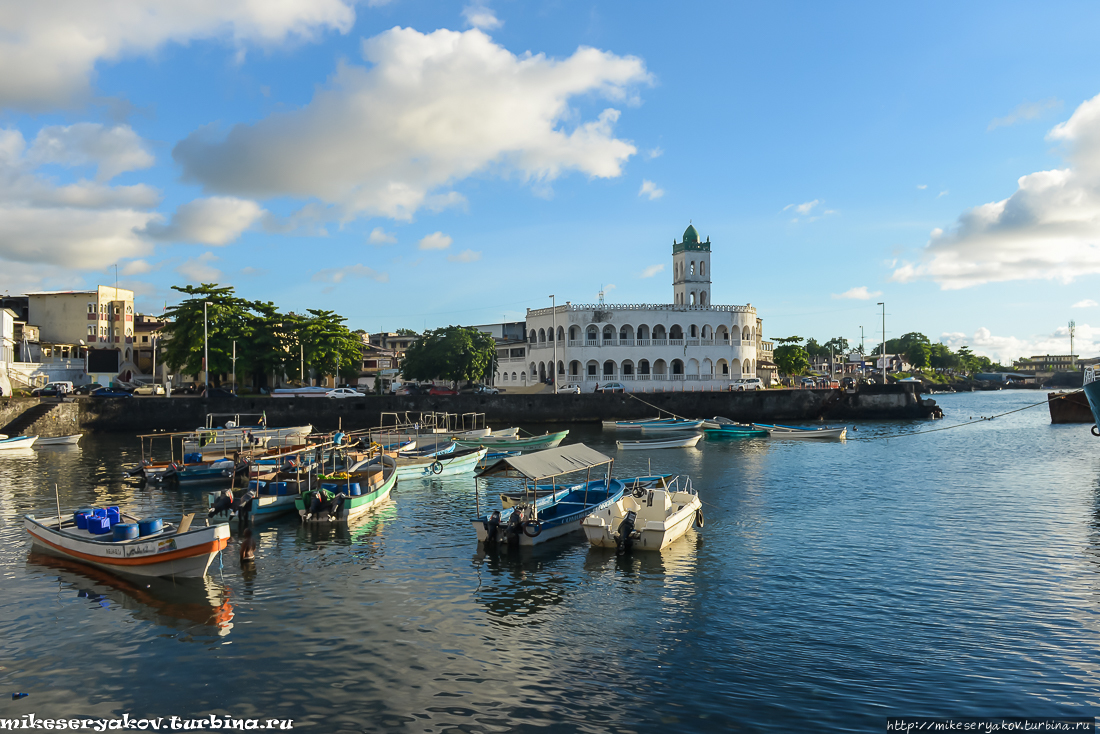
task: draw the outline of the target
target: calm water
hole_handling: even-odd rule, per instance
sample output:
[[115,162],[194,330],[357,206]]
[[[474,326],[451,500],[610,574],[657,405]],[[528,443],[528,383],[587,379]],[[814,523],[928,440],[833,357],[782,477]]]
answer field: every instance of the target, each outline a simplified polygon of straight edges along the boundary
[[[19,521],[23,512],[53,512],[55,482],[65,510],[89,504],[116,504],[169,516],[203,508],[204,491],[129,487],[120,480],[118,464],[133,458],[136,441],[115,436],[88,436],[78,450],[40,450],[0,460],[0,714],[181,716],[217,713],[295,720],[295,727],[315,731],[883,731],[886,715],[1093,715],[1100,698],[1100,445],[1085,426],[1051,426],[1045,406],[967,427],[910,437],[818,443],[766,440],[700,444],[700,449],[653,452],[653,470],[689,474],[702,495],[708,522],[662,553],[623,557],[565,538],[523,553],[479,554],[466,520],[473,512],[474,482],[469,476],[399,483],[389,504],[348,528],[311,530],[290,517],[261,527],[255,568],[241,569],[235,539],[204,583],[130,582],[33,552]],[[936,423],[863,423],[852,436],[869,439],[947,425],[1040,401],[1046,393],[1017,391],[939,396],[948,418]],[[614,437],[591,427],[574,428],[571,437],[615,455]],[[647,473],[647,456],[617,452],[616,476]],[[483,498],[501,488],[481,482]]]

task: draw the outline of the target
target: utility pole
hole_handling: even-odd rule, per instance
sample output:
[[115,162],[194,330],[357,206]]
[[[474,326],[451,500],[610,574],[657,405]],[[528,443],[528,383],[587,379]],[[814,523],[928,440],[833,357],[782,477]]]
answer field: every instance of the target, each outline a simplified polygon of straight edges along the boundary
[[1075,365],[1074,352],[1075,326],[1075,321],[1071,320],[1068,325],[1069,326],[1070,346],[1070,364],[1071,370],[1076,369]]
[[209,374],[208,351],[208,337],[207,314],[207,308],[210,304],[204,301],[204,356],[203,361],[204,395],[209,387]]
[[880,302],[876,305],[882,306],[882,339],[881,356],[883,364],[882,369],[882,374],[883,384],[886,384],[886,375],[887,367],[886,352],[885,323],[885,311],[884,302]]
[[233,391],[236,395],[236,387],[237,389],[235,374],[236,346],[236,340],[233,340],[232,345],[232,379]]
[[555,297],[552,293],[550,297],[552,301],[553,345],[552,385],[555,395],[557,386],[556,380],[557,370],[557,339],[556,304]]
[[865,346],[864,327],[860,325],[861,333],[861,343],[860,354],[863,355],[865,354]]
[[304,386],[304,344],[300,343],[300,383]]

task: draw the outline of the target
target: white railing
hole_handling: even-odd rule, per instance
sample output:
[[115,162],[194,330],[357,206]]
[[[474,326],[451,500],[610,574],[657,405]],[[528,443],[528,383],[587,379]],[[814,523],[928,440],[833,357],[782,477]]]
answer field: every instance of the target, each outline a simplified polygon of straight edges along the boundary
[[626,339],[620,338],[619,341],[619,346],[633,346],[634,344],[635,340],[631,338]]
[[590,311],[651,311],[656,310],[678,312],[717,312],[750,313],[755,314],[755,308],[750,305],[693,305],[661,304],[570,304],[551,308],[527,309],[527,318],[538,316],[549,316],[555,312],[560,313]]
[[585,342],[582,340],[568,340],[568,347],[580,347],[585,345]]
[[593,347],[598,346],[598,341],[596,340],[590,339],[586,339],[584,345],[584,346],[589,347]]
[[666,376],[667,379],[675,381],[685,380],[685,375],[681,374],[671,374]]
[[635,375],[635,380],[649,380],[651,379],[651,375],[649,374],[639,374]]
[[700,345],[700,339],[686,339],[686,346],[691,347]]
[[651,339],[635,339],[635,346],[644,346],[648,347],[651,343]]
[[715,342],[713,339],[702,339],[699,343],[700,346],[714,346]]
[[602,346],[616,346],[617,344],[616,340],[612,338],[611,339],[605,338],[601,341]]
[[667,341],[669,346],[684,346],[684,338],[674,339],[669,338]]

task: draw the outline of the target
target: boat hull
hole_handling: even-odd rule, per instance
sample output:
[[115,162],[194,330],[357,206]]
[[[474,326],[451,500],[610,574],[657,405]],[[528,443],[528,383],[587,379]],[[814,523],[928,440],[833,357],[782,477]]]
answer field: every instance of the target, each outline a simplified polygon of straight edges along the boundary
[[[588,492],[595,496],[589,500],[586,495],[586,484],[576,485],[563,492],[559,492],[537,501],[537,512],[532,512],[530,505],[520,509],[524,520],[537,518],[540,523],[540,532],[534,537],[521,532],[515,542],[520,546],[534,546],[580,530],[582,521],[590,514],[601,510],[622,498],[625,487],[621,481],[612,479],[610,487],[604,487],[603,480],[595,480],[587,484]],[[489,530],[486,526],[488,515],[470,520],[479,543],[486,543],[489,539]],[[508,544],[501,539],[502,546]],[[506,523],[507,518],[501,518]]]
[[74,434],[74,435],[55,437],[39,437],[36,443],[37,446],[52,445],[73,445],[78,444],[83,434]]
[[616,441],[617,445],[620,450],[641,450],[675,448],[688,448],[696,446],[702,437],[702,434],[696,434],[692,436],[684,438],[662,439],[631,441]]
[[768,437],[768,431],[761,429],[747,429],[731,430],[727,428],[721,428],[717,429],[703,429],[707,438],[728,439],[736,439]]
[[766,431],[771,436],[777,438],[812,439],[842,439],[846,437],[846,427],[834,428],[805,429],[796,427],[765,424],[752,424],[754,428]]
[[1092,382],[1087,382],[1084,386],[1083,390],[1093,416],[1093,421],[1095,425],[1100,425],[1100,380]]
[[349,497],[345,499],[339,512],[331,517],[326,511],[315,516],[310,516],[302,495],[298,496],[295,501],[295,506],[303,522],[323,524],[332,523],[342,523],[364,514],[388,498],[398,479],[394,460],[389,457],[383,457],[383,479],[381,483],[362,495]]
[[660,551],[683,536],[691,526],[701,508],[701,502],[696,494],[685,492],[670,492],[654,489],[641,498],[626,495],[616,502],[601,510],[593,513],[584,519],[582,527],[590,544],[597,547],[618,548],[616,531],[630,510],[638,514],[634,527],[637,534],[632,546],[633,550]]
[[1061,393],[1053,392],[1048,394],[1048,404],[1052,424],[1083,423],[1087,424],[1095,423],[1095,419],[1086,396],[1079,392],[1071,392]]
[[10,450],[31,448],[36,442],[38,438],[37,436],[19,436],[17,437],[0,440],[0,450]]
[[474,471],[489,451],[484,447],[455,457],[450,453],[446,453],[435,456],[404,460],[399,456],[397,460],[397,473],[398,479],[417,479],[450,476]]
[[526,438],[509,438],[490,436],[474,439],[458,439],[454,442],[460,447],[469,448],[485,447],[491,450],[524,451],[531,451],[548,449],[557,447],[568,434],[569,430]]
[[125,575],[151,577],[203,577],[216,555],[228,544],[229,532],[225,525],[205,527],[179,534],[160,533],[129,541],[104,540],[107,536],[78,537],[82,531],[73,529],[71,520],[67,522],[70,532],[58,531],[56,518],[47,518],[44,523],[26,514],[24,525],[34,545],[50,553]]

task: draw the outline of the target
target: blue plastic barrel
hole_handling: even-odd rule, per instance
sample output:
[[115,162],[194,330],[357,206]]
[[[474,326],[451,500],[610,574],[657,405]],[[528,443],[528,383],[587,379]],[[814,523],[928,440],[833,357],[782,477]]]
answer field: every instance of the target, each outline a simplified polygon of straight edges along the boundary
[[140,538],[159,532],[163,529],[163,523],[162,519],[156,518],[146,518],[140,520],[138,524]]
[[341,485],[330,483],[324,483],[321,485],[322,489],[328,490],[333,492],[337,492]]
[[91,509],[82,509],[74,513],[74,520],[78,529],[88,529],[88,518],[93,514]]
[[351,483],[348,487],[348,493],[352,496],[359,496],[362,494],[360,486],[358,483]]
[[88,528],[94,535],[103,535],[111,532],[111,525],[109,519],[106,517],[101,517],[97,515],[93,515],[88,518]]
[[121,522],[121,515],[118,509],[113,507],[109,507],[111,508],[107,508],[107,517],[109,521],[112,526]]
[[249,482],[248,489],[253,490],[261,491],[263,484],[260,480],[253,480]]
[[112,529],[113,537],[115,541],[127,540],[134,539],[139,537],[139,526],[135,523],[120,523],[114,525]]
[[202,462],[202,454],[199,452],[193,452],[184,454],[184,463],[198,463]]

